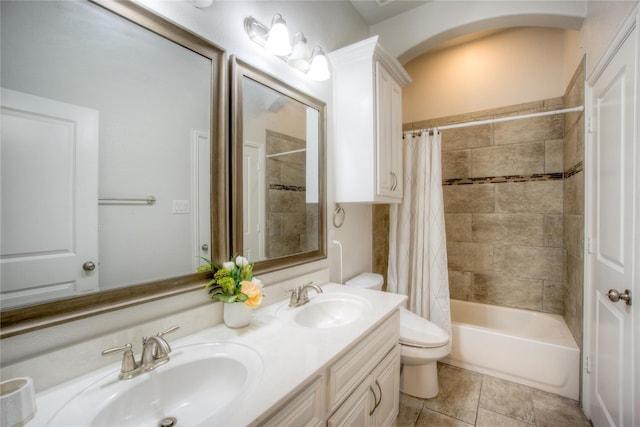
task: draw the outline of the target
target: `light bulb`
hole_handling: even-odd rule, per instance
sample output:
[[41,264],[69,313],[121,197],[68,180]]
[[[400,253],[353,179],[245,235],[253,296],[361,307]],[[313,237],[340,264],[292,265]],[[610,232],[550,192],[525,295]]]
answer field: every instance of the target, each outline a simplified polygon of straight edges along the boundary
[[277,56],[287,56],[291,51],[291,46],[289,37],[289,33],[287,28],[286,23],[280,14],[275,14],[273,19],[271,28],[267,36],[265,47],[269,52]]
[[314,48],[312,56],[310,68],[307,73],[308,77],[314,80],[321,81],[329,79],[331,75],[329,69],[329,65],[328,60],[325,54],[321,48],[318,46]]
[[302,32],[297,32],[294,38],[294,42],[292,52],[287,61],[289,65],[305,73],[311,66],[310,61],[310,50],[308,46],[307,40]]

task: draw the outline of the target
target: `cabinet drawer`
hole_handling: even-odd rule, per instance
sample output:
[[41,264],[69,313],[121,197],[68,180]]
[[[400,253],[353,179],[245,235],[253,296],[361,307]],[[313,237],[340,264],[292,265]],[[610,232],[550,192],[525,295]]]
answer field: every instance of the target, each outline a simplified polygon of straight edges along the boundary
[[318,377],[315,381],[308,386],[295,398],[290,401],[276,413],[276,415],[267,421],[264,426],[274,427],[297,426],[303,426],[308,427],[324,425],[324,384],[323,377]]
[[337,362],[329,370],[327,392],[327,407],[330,413],[350,395],[357,385],[361,383],[372,370],[397,343],[399,338],[399,311],[396,310],[389,318]]

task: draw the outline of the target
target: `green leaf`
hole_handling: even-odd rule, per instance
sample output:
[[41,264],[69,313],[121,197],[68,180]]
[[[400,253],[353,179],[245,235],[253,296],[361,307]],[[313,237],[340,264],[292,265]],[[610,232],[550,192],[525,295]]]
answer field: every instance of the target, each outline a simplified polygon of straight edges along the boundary
[[236,295],[221,295],[217,297],[217,298],[224,303],[233,303],[236,301],[237,297]]

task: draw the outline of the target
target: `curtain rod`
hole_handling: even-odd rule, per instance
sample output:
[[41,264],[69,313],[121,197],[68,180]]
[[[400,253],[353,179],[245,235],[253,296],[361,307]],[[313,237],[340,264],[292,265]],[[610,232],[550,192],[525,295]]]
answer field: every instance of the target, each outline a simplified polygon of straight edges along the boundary
[[438,130],[438,131],[450,129],[467,127],[508,121],[531,118],[552,115],[573,112],[579,112],[584,111],[584,105],[570,108],[529,114],[490,119],[461,123],[430,128],[418,129],[405,131],[404,133],[416,133],[434,130]]

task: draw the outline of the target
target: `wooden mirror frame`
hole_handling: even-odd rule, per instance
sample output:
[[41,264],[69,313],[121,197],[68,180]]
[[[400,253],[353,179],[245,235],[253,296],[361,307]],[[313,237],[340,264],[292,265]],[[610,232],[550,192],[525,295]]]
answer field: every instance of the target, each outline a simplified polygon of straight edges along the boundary
[[231,238],[232,254],[243,254],[243,157],[242,153],[243,145],[243,79],[248,78],[318,111],[319,115],[318,153],[319,207],[318,226],[319,230],[318,249],[311,251],[255,262],[254,272],[262,274],[302,264],[325,259],[327,255],[326,250],[326,120],[326,104],[282,82],[276,78],[233,56],[231,57],[232,105],[231,137],[232,145],[231,151],[232,171],[231,191],[232,199]]
[[[183,47],[211,60],[211,115],[210,130],[212,174],[211,197],[211,226],[212,236],[211,255],[212,259],[221,261],[229,258],[229,248],[228,157],[226,118],[227,101],[226,80],[226,52],[197,35],[129,1],[87,0],[114,13],[116,18],[128,20]],[[1,311],[0,339],[25,333],[172,296],[200,289],[207,277],[207,273],[197,273],[158,281],[154,281],[128,287],[50,302]]]

